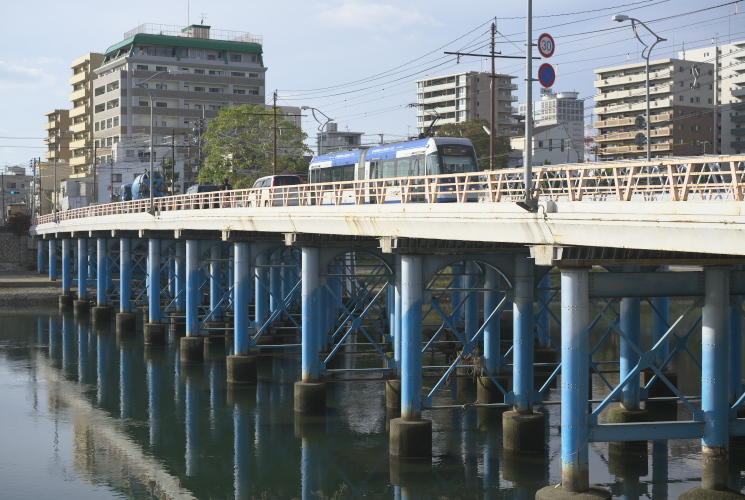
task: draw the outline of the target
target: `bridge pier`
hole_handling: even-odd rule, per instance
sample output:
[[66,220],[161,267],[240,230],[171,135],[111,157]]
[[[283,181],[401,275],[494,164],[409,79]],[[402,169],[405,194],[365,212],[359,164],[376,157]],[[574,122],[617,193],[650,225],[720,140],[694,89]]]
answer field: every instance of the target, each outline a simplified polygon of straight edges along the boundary
[[186,336],[180,339],[180,358],[182,362],[202,362],[204,358],[204,338],[200,336],[198,311],[199,311],[201,275],[199,265],[199,255],[200,249],[199,240],[189,239],[186,243],[185,271],[186,277]]
[[269,312],[269,282],[268,257],[266,251],[261,251],[255,258],[255,269],[254,267],[255,279],[254,306],[254,320],[257,325],[263,325],[268,318]]
[[402,336],[401,369],[401,417],[390,420],[390,432],[389,453],[397,458],[412,459],[431,459],[432,449],[432,421],[422,418],[422,357],[421,353],[422,339],[423,259],[423,257],[419,255],[401,255],[401,332]]
[[492,376],[504,389],[507,385],[508,379],[503,373],[503,364],[501,350],[501,313],[496,311],[499,305],[501,292],[500,287],[501,278],[496,269],[487,265],[485,269],[484,296],[484,330],[483,349],[484,369],[487,374],[479,377],[477,388],[477,398],[479,403],[484,404],[502,403],[504,399],[503,393],[495,383]]
[[515,273],[513,313],[513,410],[503,413],[503,431],[504,449],[522,453],[543,452],[546,443],[545,430],[545,417],[543,413],[534,412],[534,354],[535,334],[533,329],[534,323],[534,260],[523,256],[515,256]]
[[92,311],[92,317],[93,321],[99,323],[110,322],[112,318],[113,308],[108,303],[107,295],[109,279],[109,274],[108,238],[97,238],[96,244],[97,248],[96,305]]
[[392,347],[393,369],[391,375],[391,380],[386,380],[386,408],[395,412],[400,412],[401,406],[401,359],[402,353],[401,334],[401,306],[402,294],[401,255],[394,255],[395,260],[394,265],[394,270],[393,283],[389,285],[389,290],[393,294],[388,304],[389,332],[392,338]]
[[57,265],[57,239],[50,239],[48,243],[48,273],[50,281],[56,281],[58,276]]
[[252,336],[255,332],[255,328],[250,328],[249,302],[250,288],[252,271],[251,267],[252,257],[250,243],[238,242],[233,244],[234,252],[233,292],[234,296],[234,354],[227,357],[227,382],[236,384],[245,383],[254,383],[257,379],[257,368],[256,357],[253,352],[255,347]]
[[119,276],[120,305],[119,312],[116,316],[116,333],[121,334],[134,333],[136,329],[136,315],[132,310],[131,295],[132,297],[132,268],[131,239],[127,237],[120,237],[119,242],[120,249]]
[[148,242],[147,281],[148,309],[148,321],[144,326],[144,340],[146,344],[153,345],[161,345],[165,344],[166,338],[166,325],[161,322],[162,317],[161,302],[161,240],[157,238],[150,238]]
[[320,280],[320,252],[318,247],[301,246],[302,258],[301,262],[302,300],[301,336],[302,350],[301,356],[302,380],[294,384],[294,410],[299,413],[324,413],[326,406],[326,392],[325,383],[320,380],[321,363],[319,358],[321,325],[320,296],[321,289]]
[[88,281],[88,242],[86,238],[78,238],[78,256],[77,263],[78,287],[77,300],[73,300],[73,309],[76,316],[88,315],[90,312],[90,304],[88,300],[87,279]]
[[[73,309],[74,297],[71,285],[72,281],[71,277],[72,267],[70,247],[70,238],[64,238],[61,242],[62,287],[62,293],[58,299],[59,309],[62,311],[68,311]],[[50,256],[49,258],[50,280],[57,280],[57,249],[56,240],[50,240],[49,245]]]

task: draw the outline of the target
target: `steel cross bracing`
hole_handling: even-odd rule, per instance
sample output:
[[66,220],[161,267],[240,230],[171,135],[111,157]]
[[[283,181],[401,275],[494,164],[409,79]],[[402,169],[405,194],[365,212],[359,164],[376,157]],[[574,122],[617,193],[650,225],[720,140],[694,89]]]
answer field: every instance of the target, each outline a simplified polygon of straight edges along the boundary
[[132,260],[132,302],[135,307],[142,308],[147,307],[147,277],[148,273],[147,268],[148,249],[146,240],[138,240],[137,244],[133,244],[131,252]]
[[[539,190],[541,200],[562,201],[694,201],[745,200],[745,156],[718,157],[665,158],[649,162],[613,162],[574,164],[532,168],[533,185]],[[475,196],[483,203],[518,202],[524,194],[523,169],[503,169],[495,171],[459,174],[455,179],[451,175],[393,178],[297,185],[292,188],[292,205],[316,207],[314,200],[322,199],[324,205],[352,204],[365,204],[370,192],[382,191],[392,185],[399,187],[399,192],[389,201],[405,203],[433,202],[442,190],[453,191],[461,202]],[[155,200],[157,210],[161,212],[189,210],[205,210],[201,206],[218,207],[206,210],[221,210],[225,208],[237,208],[260,211],[291,204],[287,188],[262,188],[164,197]],[[96,216],[150,212],[150,200],[136,200],[67,210],[56,214],[59,221]],[[244,199],[257,196],[274,200],[266,207],[245,207]],[[54,213],[34,218],[33,224],[37,225],[55,222]]]

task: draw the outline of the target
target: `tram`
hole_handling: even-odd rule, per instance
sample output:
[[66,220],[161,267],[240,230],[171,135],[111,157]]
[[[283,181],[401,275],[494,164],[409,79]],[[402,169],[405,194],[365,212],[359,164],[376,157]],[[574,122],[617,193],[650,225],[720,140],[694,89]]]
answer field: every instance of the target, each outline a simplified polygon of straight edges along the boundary
[[[309,168],[310,183],[341,183],[366,180],[373,181],[365,184],[365,203],[400,203],[402,194],[401,183],[408,183],[410,193],[423,193],[413,195],[411,201],[426,202],[428,198],[424,194],[423,179],[409,179],[427,175],[448,176],[439,179],[435,202],[457,202],[456,184],[464,181],[455,174],[469,173],[478,171],[475,149],[468,138],[436,137],[389,144],[317,156],[312,159]],[[327,184],[315,198],[317,204],[335,204],[340,197],[323,191],[331,191],[333,184]],[[355,191],[352,184],[343,184],[342,205],[355,203]],[[468,186],[467,201],[477,201],[479,186]]]

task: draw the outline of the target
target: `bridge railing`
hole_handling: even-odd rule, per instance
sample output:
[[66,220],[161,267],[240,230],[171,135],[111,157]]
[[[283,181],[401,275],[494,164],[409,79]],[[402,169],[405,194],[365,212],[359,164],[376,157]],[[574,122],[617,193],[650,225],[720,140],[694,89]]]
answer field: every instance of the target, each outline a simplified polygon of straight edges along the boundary
[[[306,206],[381,203],[432,203],[440,201],[493,203],[518,201],[524,197],[523,168],[481,172],[334,182],[202,193],[154,198],[154,209],[159,212],[219,208],[245,208],[260,209],[279,206]],[[533,167],[533,180],[541,198],[556,201],[611,201],[634,202],[744,200],[745,196],[745,155],[726,157],[675,158],[646,162],[591,163]],[[150,199],[144,199],[78,208],[37,217],[33,223],[40,224],[84,217],[150,212]]]

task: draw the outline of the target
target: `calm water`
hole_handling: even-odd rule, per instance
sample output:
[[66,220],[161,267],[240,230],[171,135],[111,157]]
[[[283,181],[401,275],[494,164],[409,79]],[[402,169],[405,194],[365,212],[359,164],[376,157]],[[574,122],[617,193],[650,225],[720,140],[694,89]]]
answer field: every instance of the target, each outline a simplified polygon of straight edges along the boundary
[[[378,380],[329,383],[327,418],[301,419],[293,413],[293,384],[300,375],[299,356],[260,357],[258,385],[234,391],[226,385],[225,348],[212,351],[202,366],[181,366],[177,343],[163,348],[145,348],[140,335],[120,339],[109,329],[93,329],[88,320],[79,321],[50,309],[0,314],[0,443],[0,497],[76,499],[115,498],[290,498],[506,498],[533,499],[537,488],[560,482],[559,406],[540,406],[549,416],[550,451],[537,459],[520,459],[503,454],[499,414],[472,408],[427,411],[424,416],[433,420],[433,460],[430,466],[401,464],[390,460],[383,382]],[[591,483],[611,489],[617,498],[674,498],[700,483],[700,441],[650,442],[647,460],[632,459],[633,468],[610,458],[608,444],[593,444],[590,448]],[[470,383],[453,384],[434,401],[437,406],[475,402],[475,389]],[[742,459],[733,456],[732,483],[742,490]],[[554,389],[548,399],[559,400],[558,390]]]

